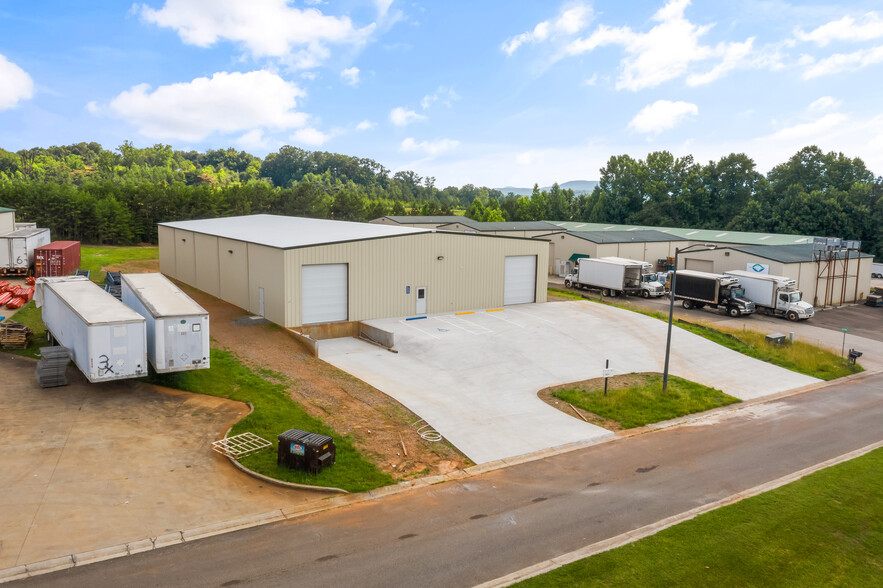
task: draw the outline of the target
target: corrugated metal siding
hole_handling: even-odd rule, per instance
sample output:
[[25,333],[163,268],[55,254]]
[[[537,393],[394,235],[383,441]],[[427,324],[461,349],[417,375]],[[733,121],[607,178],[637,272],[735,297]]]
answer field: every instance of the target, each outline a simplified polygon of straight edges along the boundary
[[166,275],[177,279],[175,259],[176,257],[174,237],[174,229],[162,226],[158,226],[158,248],[160,267],[160,271]]
[[287,316],[286,308],[287,294],[285,286],[284,250],[249,243],[247,247],[248,269],[247,280],[249,303],[246,308],[253,313],[260,313],[260,288],[264,288],[264,316],[271,321],[278,324],[284,324]]
[[220,298],[244,309],[249,307],[248,262],[247,243],[223,238],[211,237],[217,240],[218,246],[219,266]]
[[[481,237],[473,238],[442,233],[423,234],[289,250],[285,252],[285,265],[287,301],[285,314],[288,326],[301,325],[299,294],[301,290],[301,266],[307,264],[349,263],[349,320],[413,315],[416,311],[416,287],[427,287],[427,313],[435,313],[502,306],[505,257],[513,255],[537,255],[538,267],[548,267],[548,246],[547,242]],[[537,281],[537,302],[546,301],[546,278],[540,274]]]
[[176,229],[174,230],[176,278],[188,284],[196,285],[195,257],[195,240],[192,232]]
[[220,297],[219,253],[218,238],[200,234],[195,234],[195,254],[198,261],[195,268],[196,276],[196,287],[201,290],[217,297]]
[[0,235],[4,235],[14,231],[15,219],[15,214],[12,210],[7,212],[0,212]]

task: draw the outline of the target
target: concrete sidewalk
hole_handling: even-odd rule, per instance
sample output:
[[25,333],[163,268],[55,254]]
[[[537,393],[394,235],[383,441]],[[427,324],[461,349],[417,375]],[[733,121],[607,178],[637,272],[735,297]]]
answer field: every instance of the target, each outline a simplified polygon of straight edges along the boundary
[[294,507],[326,496],[306,491],[293,491],[264,484],[235,470],[225,458],[210,450],[210,442],[222,437],[229,424],[248,411],[245,405],[224,399],[173,391],[159,391],[148,385],[132,381],[89,384],[75,368],[68,367],[69,386],[43,389],[35,385],[33,360],[0,353],[0,432],[0,569],[157,536],[180,529],[199,527],[265,513],[285,506]]
[[[388,393],[423,418],[477,464],[571,443],[602,439],[611,433],[554,409],[538,399],[537,392],[545,387],[599,377],[608,358],[615,373],[662,372],[667,324],[651,317],[604,305],[577,301],[513,306],[501,311],[458,315],[438,315],[420,320],[383,319],[368,322],[381,328],[395,332],[397,355],[353,339],[325,340],[320,348],[319,357]],[[819,381],[745,356],[680,329],[673,330],[671,373],[721,390],[740,399],[752,399],[808,385]]]

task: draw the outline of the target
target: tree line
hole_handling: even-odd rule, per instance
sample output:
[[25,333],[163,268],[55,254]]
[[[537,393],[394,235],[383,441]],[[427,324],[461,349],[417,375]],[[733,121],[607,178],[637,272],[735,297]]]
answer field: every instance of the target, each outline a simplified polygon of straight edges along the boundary
[[874,176],[861,160],[807,146],[764,176],[746,154],[733,154],[705,164],[696,163],[691,156],[677,157],[666,151],[654,152],[639,160],[626,155],[612,156],[600,171],[599,185],[590,193],[577,193],[556,185],[521,196],[471,184],[438,188],[433,177],[423,177],[412,171],[392,172],[374,160],[286,146],[262,159],[240,150],[181,151],[164,144],[138,149],[127,141],[114,150],[105,150],[96,142],[10,152],[0,148],[0,206],[17,208],[17,217],[52,229],[54,238],[101,244],[155,243],[157,222],[263,213],[363,221],[387,215],[446,215],[463,208],[467,217],[485,221],[562,220],[836,236],[863,240],[863,250],[883,256],[883,179]]

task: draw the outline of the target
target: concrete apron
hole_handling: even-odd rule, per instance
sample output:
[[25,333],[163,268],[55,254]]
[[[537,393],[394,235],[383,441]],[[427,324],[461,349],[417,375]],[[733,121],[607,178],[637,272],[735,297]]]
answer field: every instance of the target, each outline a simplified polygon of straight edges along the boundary
[[[50,559],[0,570],[0,584],[153,550],[284,520],[288,520],[368,501],[373,501],[443,482],[461,480],[508,467],[584,448],[589,446],[694,423],[698,419],[711,418],[828,386],[850,380],[863,379],[883,372],[882,370],[853,375],[836,381],[813,384],[794,390],[660,423],[600,440],[573,444],[475,466],[444,475],[432,476],[381,488],[364,493],[343,495],[251,516],[179,531],[90,551]],[[580,559],[648,536],[677,523],[783,485],[816,471],[864,454],[883,445],[880,441],[875,444],[808,468],[718,501],[680,514],[524,569],[487,583],[481,586],[505,586]]]

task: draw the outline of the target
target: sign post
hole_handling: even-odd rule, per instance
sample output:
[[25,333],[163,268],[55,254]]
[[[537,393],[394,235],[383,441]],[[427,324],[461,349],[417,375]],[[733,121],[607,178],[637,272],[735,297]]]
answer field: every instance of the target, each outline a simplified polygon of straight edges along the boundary
[[605,363],[605,369],[603,370],[604,380],[604,396],[607,397],[608,383],[608,378],[613,375],[613,370],[609,369],[609,359],[607,359]]
[[846,328],[840,328],[843,332],[843,341],[841,353],[841,359],[844,360],[845,356],[845,345],[846,333],[850,330]]

